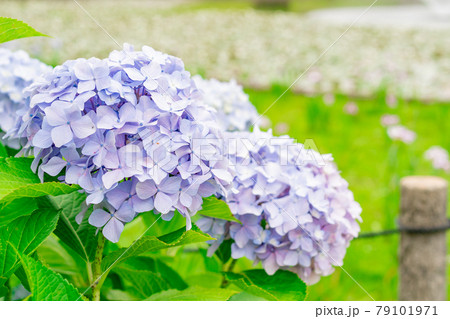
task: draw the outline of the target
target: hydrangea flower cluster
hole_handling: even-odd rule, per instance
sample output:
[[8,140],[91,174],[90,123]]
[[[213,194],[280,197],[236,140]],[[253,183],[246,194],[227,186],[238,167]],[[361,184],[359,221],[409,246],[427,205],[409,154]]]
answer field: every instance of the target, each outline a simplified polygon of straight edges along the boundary
[[[35,59],[30,58],[28,54],[24,51],[13,52],[7,49],[0,48],[0,111],[1,115],[0,120],[0,129],[4,134],[13,127],[18,114],[23,115],[26,111],[29,101],[23,94],[23,89],[31,84],[32,81],[44,73],[50,71],[51,67]],[[18,148],[18,144],[16,140],[8,140],[8,146]]]
[[112,242],[117,242],[126,223],[134,219],[137,214],[153,210],[167,220],[171,218],[176,210],[186,217],[189,230],[191,216],[201,209],[202,198],[225,191],[232,179],[228,162],[222,154],[223,142],[220,131],[214,128],[215,118],[199,100],[199,93],[180,59],[154,50],[146,45],[139,51],[134,51],[132,47],[125,45],[123,51],[113,51],[107,59],[100,60],[96,58],[71,60],[66,62],[35,82],[27,89],[31,98],[29,110],[17,121],[14,135],[20,138],[23,146],[22,154],[34,154],[33,169],[37,169],[42,180],[44,173],[58,177],[69,184],[78,184],[88,195],[85,203],[94,205],[94,210],[89,219],[90,224],[103,229],[104,236]]
[[229,82],[221,82],[215,79],[207,80],[196,74],[193,78],[197,86],[202,93],[204,103],[209,106],[215,109],[217,113],[217,117],[222,129],[228,131],[248,131],[255,123],[258,119],[258,113],[254,105],[249,101],[249,97],[243,90],[242,86],[238,85],[234,79]]
[[273,274],[279,269],[286,269],[295,272],[308,284],[313,284],[323,276],[331,274],[334,266],[341,265],[349,242],[358,235],[361,207],[354,199],[346,181],[342,178],[329,156],[323,156],[312,150],[306,150],[287,136],[273,137],[271,132],[263,132],[256,128],[253,133],[245,132],[227,133],[231,163],[236,165],[236,175],[226,199],[233,214],[242,223],[226,222],[209,218],[202,218],[197,223],[202,230],[208,232],[219,240],[210,247],[210,255],[226,239],[232,239],[232,258],[237,259],[245,256],[256,263],[261,261],[264,269],[269,275]]

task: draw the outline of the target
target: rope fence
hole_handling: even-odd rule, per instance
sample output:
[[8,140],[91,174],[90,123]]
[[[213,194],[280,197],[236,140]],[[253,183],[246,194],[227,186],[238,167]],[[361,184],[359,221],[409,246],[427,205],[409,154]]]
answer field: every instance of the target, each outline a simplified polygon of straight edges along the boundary
[[446,232],[450,227],[450,220],[447,216],[448,194],[448,182],[442,178],[430,176],[411,176],[403,178],[400,182],[400,212],[396,228],[374,232],[361,233],[356,239],[365,239],[400,234],[398,253],[398,272],[399,276],[398,295],[399,300],[406,301],[424,301],[447,300],[447,239]]
[[450,229],[450,219],[447,219],[446,225],[439,226],[435,227],[425,228],[403,227],[400,225],[394,229],[385,230],[374,232],[364,232],[359,234],[355,239],[362,239],[378,237],[393,235],[402,233],[403,232],[413,234],[427,234],[446,231]]

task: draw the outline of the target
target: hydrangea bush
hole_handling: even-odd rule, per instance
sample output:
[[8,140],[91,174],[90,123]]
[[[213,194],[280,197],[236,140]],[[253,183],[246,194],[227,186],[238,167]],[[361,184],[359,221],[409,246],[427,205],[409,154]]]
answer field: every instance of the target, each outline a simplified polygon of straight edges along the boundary
[[[299,276],[310,284],[331,272],[334,265],[340,265],[350,240],[357,235],[360,208],[330,160],[315,162],[307,156],[320,157],[318,153],[303,154],[302,146],[285,137],[276,138],[256,127],[252,134],[248,131],[258,119],[258,114],[241,87],[234,82],[224,83],[214,80],[192,79],[180,59],[144,46],[140,52],[125,44],[122,50],[110,52],[109,58],[72,59],[53,69],[29,58],[26,54],[0,51],[0,65],[5,69],[2,85],[3,130],[8,131],[5,138],[21,147],[16,157],[8,157],[8,149],[0,147],[0,299],[13,300],[240,300],[250,295],[268,300],[305,300],[306,286]],[[0,42],[19,37],[43,35],[21,21],[0,17]],[[244,256],[263,264],[264,269],[234,269],[235,260]],[[186,262],[208,273],[188,282],[181,274]],[[205,242],[213,242],[208,253],[218,252],[214,262],[205,258],[207,245],[198,245]],[[220,284],[207,276],[213,272],[221,277]],[[125,224],[135,220],[121,239]],[[182,245],[198,244],[188,252]],[[65,260],[55,268],[54,260]],[[217,262],[220,268],[210,269]],[[195,224],[213,236],[201,231]]]
[[137,214],[153,210],[162,214],[163,219],[170,219],[176,210],[187,219],[187,230],[191,227],[190,219],[201,207],[203,197],[223,192],[232,179],[226,158],[220,154],[223,150],[221,134],[214,126],[214,116],[202,103],[197,89],[180,59],[145,47],[140,51],[134,51],[132,47],[127,46],[121,51],[113,51],[107,59],[101,60],[96,58],[69,60],[32,84],[27,90],[31,106],[17,121],[12,137],[19,138],[22,145],[22,155],[34,155],[33,166],[42,180],[45,172],[69,184],[78,184],[88,194],[86,204],[93,205],[95,209],[88,219],[93,226],[102,227],[104,236],[112,242],[118,242],[125,223],[132,221]]
[[[13,52],[7,49],[0,48],[0,129],[3,133],[8,131],[13,127],[18,114],[23,115],[26,111],[29,101],[23,94],[23,89],[31,84],[37,78],[42,74],[50,70],[51,67],[35,59],[30,58],[28,54],[24,51],[19,51]],[[18,148],[18,142],[11,139],[8,143],[9,147]]]
[[331,274],[334,266],[341,266],[347,248],[351,240],[358,235],[361,207],[354,199],[346,181],[341,177],[330,156],[323,156],[312,150],[307,150],[286,136],[274,137],[270,132],[265,132],[255,129],[254,133],[244,132],[228,133],[227,137],[231,162],[236,165],[236,176],[232,184],[232,189],[227,193],[226,200],[232,212],[241,223],[202,218],[197,225],[217,239],[210,248],[210,254],[225,240],[232,239],[232,258],[246,257],[256,263],[260,262],[267,273],[272,276],[278,269],[286,269],[297,273],[306,283],[313,284],[323,276]]

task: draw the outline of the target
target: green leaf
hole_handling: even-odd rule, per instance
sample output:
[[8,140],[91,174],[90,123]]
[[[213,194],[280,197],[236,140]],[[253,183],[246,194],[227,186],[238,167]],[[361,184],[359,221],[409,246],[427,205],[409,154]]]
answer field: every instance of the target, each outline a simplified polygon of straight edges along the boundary
[[14,190],[0,200],[0,226],[10,222],[20,216],[30,215],[35,209],[34,205],[30,205],[29,203],[33,203],[32,199],[49,195],[52,196],[56,196],[73,192],[79,189],[79,185],[69,185],[57,182],[45,183],[33,184],[20,187]]
[[224,265],[231,257],[231,246],[233,242],[232,238],[227,240],[224,240],[217,250],[216,249],[215,253]]
[[[126,226],[121,234],[119,242],[116,243],[119,248],[129,247],[133,242],[139,238],[141,234],[145,233],[148,227],[143,220],[143,214],[139,214],[130,222],[126,224]],[[180,229],[178,227],[173,230]],[[149,215],[148,213],[145,215]]]
[[38,209],[38,202],[32,199],[48,195],[55,196],[76,191],[79,187],[75,185],[70,186],[66,184],[55,182],[45,183],[41,183],[38,177],[32,172],[30,167],[32,160],[27,158],[0,158],[0,226],[4,226],[16,218],[23,216],[29,215]]
[[71,193],[80,189],[79,185],[69,185],[64,183],[56,182],[47,182],[45,183],[41,183],[28,185],[20,187],[14,190],[2,198],[0,202],[0,205],[5,206],[9,205],[13,201],[22,198],[35,198],[45,196],[57,196]]
[[0,158],[0,199],[1,199],[12,191],[20,187],[31,184],[35,184],[40,182],[38,177],[31,171],[31,167],[32,159],[26,158]]
[[265,270],[259,269],[247,270],[240,274],[227,272],[225,275],[226,279],[246,292],[253,295],[272,301],[303,301],[306,297],[306,285],[295,273],[284,270],[279,270],[272,276],[266,274]]
[[47,268],[38,261],[35,260],[30,257],[24,255],[20,255],[21,262],[27,276],[31,291],[31,297],[33,301],[73,301],[82,300],[82,295],[77,291],[75,287],[71,284],[59,274]]
[[145,300],[150,301],[225,301],[238,292],[233,290],[228,289],[214,288],[208,288],[192,286],[182,291],[170,289],[153,295],[149,298]]
[[71,249],[66,246],[55,236],[51,235],[40,245],[37,251],[37,255],[39,256],[39,260],[45,265],[52,270],[63,275],[67,279],[77,287],[83,287],[87,288],[90,284],[90,281],[88,277],[86,262],[77,254]]
[[27,24],[19,20],[14,19],[5,17],[0,17],[0,43],[2,43],[22,38],[38,36],[48,36],[44,34],[37,31]]
[[205,269],[208,271],[220,273],[222,272],[222,266],[223,266],[219,260],[213,256],[208,256],[208,252],[207,249],[201,248],[199,248],[199,253],[203,258],[205,266]]
[[11,203],[7,206],[0,204],[0,227],[5,226],[13,221],[18,218],[24,216],[29,216],[34,212],[38,210],[39,206],[38,207],[38,202],[34,199],[21,198]]
[[214,239],[213,238],[199,230],[197,226],[193,225],[192,230],[186,231],[184,227],[176,231],[160,237],[150,236],[144,236],[132,244],[129,248],[125,248],[114,251],[103,259],[102,266],[103,270],[106,270],[112,266],[120,263],[131,257],[139,256],[145,253],[156,251],[172,247],[195,243],[203,242]]
[[[161,218],[160,214],[155,214],[152,212],[147,212],[139,215],[142,217],[143,222],[148,229],[147,235],[157,236],[161,236],[178,230],[186,225],[186,218],[176,211],[173,217],[170,221],[166,221]],[[126,228],[123,232],[127,232]]]
[[[0,158],[0,200],[17,188],[36,183],[39,183],[39,178],[32,172],[30,168],[33,159],[23,158]],[[0,226],[3,226],[15,219],[21,216],[29,215],[38,208],[35,201],[19,200],[8,206],[0,205]]]
[[[197,245],[193,247],[182,247],[176,250],[175,256],[164,256],[164,262],[178,273],[186,282],[190,286],[194,285],[212,288],[210,287],[215,287],[219,288],[221,284],[223,276],[221,272],[222,270],[221,263],[215,256],[211,258],[205,256],[206,254],[206,249],[198,248]],[[204,262],[207,260],[211,262]]]
[[38,211],[29,216],[24,216],[16,219],[6,226],[0,227],[0,286],[15,272],[19,265],[19,260],[16,251],[22,254],[29,255],[52,233],[56,226],[59,216],[59,211],[46,209]]
[[75,217],[81,212],[82,206],[85,201],[86,195],[75,192],[70,194],[59,196],[52,199],[52,200],[58,208],[62,209],[62,213],[54,234],[59,237],[63,242],[77,253],[80,257],[89,262],[94,260],[95,252],[97,245],[96,228],[88,223],[88,213],[79,225],[75,220]]
[[30,288],[27,277],[26,276],[25,270],[23,269],[22,265],[19,265],[19,266],[15,272],[15,275],[19,280],[26,290],[30,291]]
[[8,157],[8,153],[6,148],[0,141],[0,157],[4,157],[2,158]]
[[223,277],[221,274],[213,272],[206,271],[203,273],[193,275],[189,275],[185,277],[185,281],[187,282],[188,286],[198,286],[208,288],[220,288],[222,283]]
[[9,291],[8,287],[0,285],[0,298],[6,297],[9,293]]
[[234,217],[229,207],[225,201],[217,199],[214,195],[203,199],[202,210],[198,211],[201,215],[214,218],[241,223],[239,220]]
[[145,299],[158,292],[170,289],[177,289],[182,290],[188,287],[187,285],[175,271],[159,260],[148,257],[135,257],[129,259],[113,269],[114,272],[118,274],[122,279],[129,283],[129,287],[126,290],[140,299]]
[[112,301],[136,301],[140,299],[138,299],[129,293],[125,291],[117,289],[111,289],[106,292],[106,296],[107,300]]
[[266,299],[250,294],[246,292],[242,292],[232,296],[228,301],[266,301]]

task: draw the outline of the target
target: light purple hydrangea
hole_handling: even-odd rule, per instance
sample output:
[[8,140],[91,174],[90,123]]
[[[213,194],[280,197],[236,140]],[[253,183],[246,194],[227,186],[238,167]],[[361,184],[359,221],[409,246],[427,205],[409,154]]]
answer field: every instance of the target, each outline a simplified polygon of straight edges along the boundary
[[87,195],[87,205],[94,205],[94,210],[88,219],[92,225],[103,228],[103,235],[112,242],[118,241],[125,223],[130,222],[139,213],[153,210],[167,220],[177,211],[187,219],[187,229],[191,226],[190,219],[201,207],[203,197],[225,192],[232,179],[228,162],[223,155],[223,139],[220,131],[216,128],[214,115],[201,103],[199,93],[180,59],[154,50],[146,45],[139,51],[134,51],[132,47],[125,45],[123,51],[113,51],[107,59],[100,60],[96,58],[69,60],[32,84],[27,90],[31,100],[29,110],[17,121],[13,135],[21,139],[23,155],[34,155],[33,167],[42,180],[44,173],[58,177],[69,184],[79,184]]
[[196,74],[193,78],[197,86],[202,93],[204,103],[216,110],[218,121],[222,129],[228,131],[247,131],[253,126],[258,119],[258,113],[254,105],[249,101],[249,97],[243,90],[242,86],[238,85],[236,81],[232,80],[229,82],[221,82],[215,79],[207,80]]
[[262,262],[262,266],[269,275],[273,274],[279,269],[286,269],[295,272],[308,284],[313,284],[323,276],[331,274],[335,266],[341,266],[349,241],[358,236],[361,207],[354,199],[346,181],[342,178],[329,156],[323,156],[312,150],[307,150],[286,136],[273,137],[271,132],[263,132],[256,128],[253,133],[239,132],[227,134],[231,162],[235,165],[237,175],[227,196],[226,200],[233,214],[241,223],[220,221],[202,217],[197,223],[202,230],[209,233],[218,239],[209,250],[210,254],[226,239],[232,238],[232,258],[236,259],[246,257],[257,262]]
[[[50,71],[51,67],[35,59],[30,58],[26,52],[22,51],[13,52],[7,49],[0,48],[0,130],[3,131],[1,135],[7,132],[13,127],[17,117],[25,113],[30,99],[24,97],[23,89],[31,84],[32,81],[44,73]],[[7,143],[9,147],[18,148],[17,140],[9,139]]]

